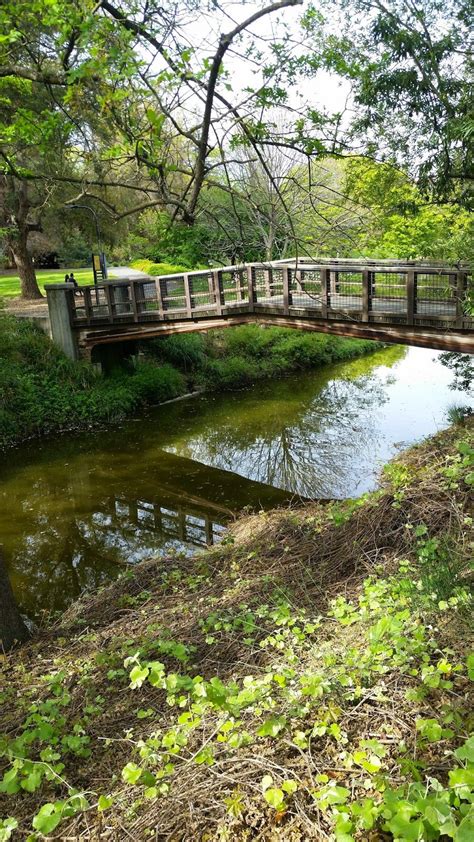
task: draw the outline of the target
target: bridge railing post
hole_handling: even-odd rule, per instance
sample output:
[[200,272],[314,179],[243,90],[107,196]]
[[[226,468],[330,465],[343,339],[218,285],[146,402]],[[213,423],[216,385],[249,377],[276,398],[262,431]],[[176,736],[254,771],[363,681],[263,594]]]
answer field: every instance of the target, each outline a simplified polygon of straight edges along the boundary
[[371,286],[372,278],[372,274],[369,269],[364,269],[362,276],[362,322],[369,322],[369,314],[372,304]]
[[283,292],[283,306],[285,315],[289,315],[289,309],[292,303],[292,297],[290,289],[290,270],[288,266],[282,266]]
[[104,291],[107,305],[109,323],[114,323],[114,292],[113,288],[109,283],[105,283],[104,287]]
[[85,287],[83,290],[84,309],[87,322],[90,323],[92,319],[92,308],[91,291],[89,287]]
[[242,302],[245,300],[244,291],[244,286],[243,271],[242,269],[238,269],[235,274],[236,285],[237,301]]
[[138,317],[138,313],[139,313],[137,296],[136,291],[136,284],[139,283],[131,279],[130,284],[130,297],[131,301],[133,318],[134,322],[138,322],[139,318]]
[[265,294],[267,298],[272,298],[272,290],[273,272],[271,267],[264,270],[264,274]]
[[407,304],[407,325],[414,325],[414,316],[416,312],[416,274],[414,269],[407,269],[407,284],[406,288]]
[[164,319],[164,304],[162,286],[162,282],[159,276],[155,282],[156,293],[158,306],[158,311],[160,319]]
[[222,270],[216,270],[212,272],[214,292],[215,299],[216,305],[216,311],[218,315],[222,315],[222,309],[225,303],[223,288]]
[[247,266],[248,280],[249,309],[250,312],[254,312],[256,300],[255,272],[253,266]]
[[321,314],[323,319],[328,319],[328,308],[330,308],[331,302],[331,272],[329,268],[323,268],[321,271]]
[[462,271],[458,271],[456,277],[456,327],[463,327],[465,301],[466,295],[466,273]]
[[188,318],[192,318],[192,301],[190,291],[190,286],[189,275],[186,273],[184,273],[183,278],[184,284],[184,288],[186,307],[186,313]]

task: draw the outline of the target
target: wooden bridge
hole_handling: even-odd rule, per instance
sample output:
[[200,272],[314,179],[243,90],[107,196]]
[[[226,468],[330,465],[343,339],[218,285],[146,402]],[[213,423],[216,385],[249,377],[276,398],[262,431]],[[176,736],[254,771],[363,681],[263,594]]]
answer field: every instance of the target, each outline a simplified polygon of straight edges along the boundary
[[73,358],[89,354],[93,346],[136,340],[179,332],[199,331],[254,322],[441,349],[474,353],[473,279],[469,267],[420,262],[342,259],[318,260],[300,259],[223,267],[152,278],[110,280],[96,286],[85,286],[75,290],[63,283],[46,286],[53,339]]

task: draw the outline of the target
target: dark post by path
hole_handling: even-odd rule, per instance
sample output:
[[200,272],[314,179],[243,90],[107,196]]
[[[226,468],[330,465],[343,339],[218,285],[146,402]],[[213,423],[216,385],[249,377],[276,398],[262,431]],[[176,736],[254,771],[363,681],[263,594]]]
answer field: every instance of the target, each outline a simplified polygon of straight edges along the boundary
[[21,616],[13,594],[4,559],[2,550],[0,547],[0,651],[7,651],[13,647],[16,643],[21,643],[25,641],[29,638],[30,634]]

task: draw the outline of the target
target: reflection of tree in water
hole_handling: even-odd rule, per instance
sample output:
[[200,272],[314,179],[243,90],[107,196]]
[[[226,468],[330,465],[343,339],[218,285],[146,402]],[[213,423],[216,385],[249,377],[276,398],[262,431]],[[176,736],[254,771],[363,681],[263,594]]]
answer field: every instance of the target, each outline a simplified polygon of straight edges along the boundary
[[377,427],[373,412],[387,400],[383,385],[378,379],[370,376],[351,381],[330,381],[296,419],[288,424],[285,416],[272,412],[271,400],[268,413],[263,400],[263,411],[258,420],[251,412],[248,425],[242,419],[238,426],[234,425],[231,417],[226,425],[221,425],[216,429],[211,428],[193,441],[190,448],[193,458],[230,470],[235,470],[254,480],[271,484],[305,496],[328,497],[344,495],[350,471],[365,461],[364,456],[368,448],[373,449],[377,436]]
[[[32,616],[38,617],[42,608],[64,607],[82,592],[110,581],[122,568],[123,561],[138,561],[149,556],[200,544],[203,536],[195,522],[184,542],[172,524],[188,519],[194,507],[217,523],[224,523],[223,509],[235,511],[249,504],[270,507],[283,502],[285,495],[252,484],[236,475],[222,474],[205,464],[309,496],[338,496],[347,493],[346,479],[363,465],[364,455],[373,445],[378,431],[373,411],[385,401],[382,381],[370,375],[371,368],[397,359],[392,351],[310,376],[282,380],[241,393],[207,397],[201,402],[174,405],[166,411],[115,431],[114,436],[93,435],[43,444],[2,465],[3,481],[0,487],[0,533],[14,590],[23,608]],[[163,451],[163,446],[204,463],[192,463]],[[156,513],[159,505],[168,507],[167,514]],[[180,509],[174,520],[170,511]]]

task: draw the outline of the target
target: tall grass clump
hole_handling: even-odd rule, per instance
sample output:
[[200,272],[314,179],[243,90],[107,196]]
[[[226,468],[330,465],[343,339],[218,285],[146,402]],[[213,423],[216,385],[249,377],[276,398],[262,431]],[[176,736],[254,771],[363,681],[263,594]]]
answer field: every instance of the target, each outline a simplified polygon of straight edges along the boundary
[[377,350],[382,344],[371,341],[353,340],[316,333],[309,333],[282,328],[266,328],[256,325],[244,325],[220,331],[214,331],[207,334],[181,335],[154,340],[143,345],[144,353],[151,357],[176,366],[190,378],[194,386],[204,388],[241,388],[263,379],[281,376],[287,373],[309,370],[333,362],[351,359],[362,354]]

